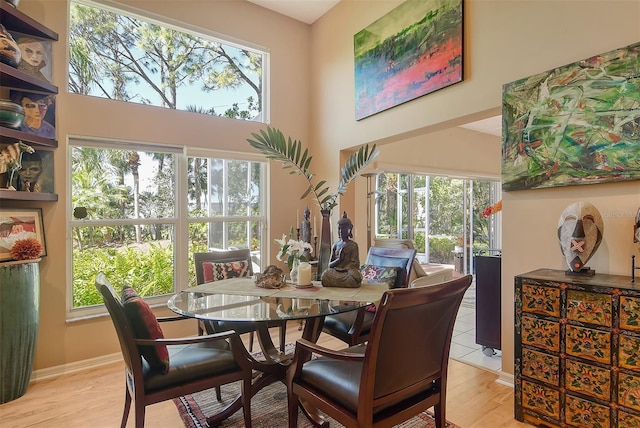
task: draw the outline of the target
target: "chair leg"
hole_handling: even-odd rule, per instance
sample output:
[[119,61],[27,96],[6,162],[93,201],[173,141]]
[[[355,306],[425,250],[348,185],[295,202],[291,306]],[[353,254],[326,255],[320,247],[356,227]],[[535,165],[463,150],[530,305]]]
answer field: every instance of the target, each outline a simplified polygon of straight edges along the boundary
[[252,352],[254,340],[254,331],[251,331],[249,334],[249,352]]
[[132,400],[128,389],[127,389],[125,385],[125,400],[123,414],[121,424],[121,428],[125,428],[127,422]]
[[144,428],[145,412],[146,409],[144,403],[138,403],[137,401],[134,403],[135,407],[135,428]]
[[221,388],[220,386],[216,386],[215,388],[216,396],[217,401],[220,402],[221,400]]
[[298,428],[298,396],[293,394],[290,384],[288,384],[287,386],[288,392],[287,390],[288,412],[288,428]]
[[434,419],[436,428],[444,428],[446,427],[445,404],[446,403],[440,402],[434,406]]

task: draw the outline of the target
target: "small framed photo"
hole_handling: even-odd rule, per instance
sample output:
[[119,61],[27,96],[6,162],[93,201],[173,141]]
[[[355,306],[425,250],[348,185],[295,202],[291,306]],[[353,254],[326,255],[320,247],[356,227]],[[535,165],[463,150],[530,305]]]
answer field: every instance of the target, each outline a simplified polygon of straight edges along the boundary
[[55,94],[43,94],[10,90],[10,97],[11,101],[22,106],[24,110],[25,118],[19,130],[41,137],[49,139],[56,139],[55,126],[56,122],[55,115]]
[[46,256],[46,250],[44,229],[42,211],[41,207],[31,209],[0,209],[0,261],[12,260],[11,253],[11,249],[17,240],[30,238],[34,238],[39,241],[42,246],[43,250],[40,256]]
[[52,82],[52,40],[42,39],[30,35],[14,32],[10,32],[19,48],[21,55],[21,60],[18,64],[18,69],[37,78],[48,82]]

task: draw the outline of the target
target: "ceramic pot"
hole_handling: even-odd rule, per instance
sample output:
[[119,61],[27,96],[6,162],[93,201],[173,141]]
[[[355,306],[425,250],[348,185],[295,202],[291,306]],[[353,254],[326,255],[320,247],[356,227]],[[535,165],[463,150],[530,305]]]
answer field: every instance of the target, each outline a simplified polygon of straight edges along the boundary
[[40,287],[39,266],[40,259],[31,260],[4,262],[0,263],[0,404],[8,402],[20,397],[26,392],[31,376],[39,323],[39,291]]
[[22,106],[16,103],[12,102],[8,100],[0,99],[0,126],[3,126],[13,128],[19,128],[22,124],[24,120],[25,115],[24,110]]
[[21,53],[19,48],[17,44],[11,35],[4,26],[0,24],[0,61],[13,67],[17,67],[21,59]]

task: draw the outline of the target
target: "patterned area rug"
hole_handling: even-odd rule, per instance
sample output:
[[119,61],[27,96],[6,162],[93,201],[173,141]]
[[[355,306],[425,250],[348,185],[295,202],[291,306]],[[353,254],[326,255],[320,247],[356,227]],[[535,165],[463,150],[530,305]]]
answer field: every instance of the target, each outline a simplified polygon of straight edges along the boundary
[[[176,405],[186,428],[203,428],[208,427],[206,417],[219,412],[222,408],[236,397],[239,391],[239,382],[222,386],[222,401],[218,402],[215,397],[215,393],[213,389],[174,399]],[[288,423],[287,408],[287,397],[285,385],[280,382],[276,382],[263,389],[251,399],[252,425],[258,428],[286,428]],[[397,426],[404,428],[434,428],[435,424],[431,412],[423,412],[423,413]],[[239,410],[218,426],[228,428],[244,428],[244,423],[241,410]],[[299,410],[299,428],[309,428],[313,426]],[[330,427],[342,427],[342,425],[327,417],[330,422]],[[447,422],[446,428],[459,428],[456,424]]]

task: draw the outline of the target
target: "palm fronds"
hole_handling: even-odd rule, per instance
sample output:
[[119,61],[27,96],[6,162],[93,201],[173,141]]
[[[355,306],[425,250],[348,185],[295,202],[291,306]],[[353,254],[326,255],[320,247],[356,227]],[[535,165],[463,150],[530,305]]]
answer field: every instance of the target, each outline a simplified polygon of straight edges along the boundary
[[341,170],[341,176],[336,192],[329,193],[329,188],[326,184],[326,180],[322,180],[314,185],[315,174],[310,172],[312,157],[309,153],[307,148],[302,149],[302,145],[300,141],[285,137],[280,130],[268,126],[266,130],[261,130],[259,134],[252,133],[253,139],[247,139],[250,145],[260,151],[268,158],[282,162],[284,169],[291,169],[290,174],[301,175],[307,180],[308,186],[301,199],[312,193],[318,204],[322,209],[333,209],[337,204],[337,198],[346,192],[348,184],[352,181],[379,155],[375,144],[370,148],[368,144],[361,147],[348,158]]

